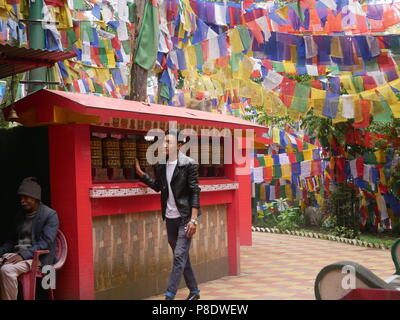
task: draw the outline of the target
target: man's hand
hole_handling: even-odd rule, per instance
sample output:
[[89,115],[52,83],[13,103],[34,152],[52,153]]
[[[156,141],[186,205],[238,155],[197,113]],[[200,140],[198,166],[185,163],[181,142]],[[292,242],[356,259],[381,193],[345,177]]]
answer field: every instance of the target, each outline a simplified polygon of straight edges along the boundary
[[141,169],[139,162],[139,161],[136,157],[135,159],[135,164],[136,172],[141,178],[144,174],[144,173]]
[[196,226],[194,223],[190,222],[186,225],[186,236],[189,238],[191,238],[196,232],[197,227]]
[[15,254],[15,255],[6,260],[4,264],[15,264],[19,262],[23,261],[22,255],[21,257],[19,254]]

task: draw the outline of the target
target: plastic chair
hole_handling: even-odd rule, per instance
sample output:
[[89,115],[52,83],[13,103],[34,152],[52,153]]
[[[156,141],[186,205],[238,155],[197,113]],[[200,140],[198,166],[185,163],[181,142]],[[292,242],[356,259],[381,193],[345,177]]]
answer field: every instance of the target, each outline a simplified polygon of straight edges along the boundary
[[[36,250],[33,257],[32,267],[30,271],[19,276],[18,280],[22,286],[23,298],[25,300],[35,300],[36,294],[36,278],[42,278],[43,276],[39,262],[40,255],[49,253],[49,250]],[[59,229],[55,239],[56,245],[56,263],[51,266],[57,271],[64,265],[66,259],[68,250],[66,238],[62,232]],[[49,296],[50,300],[54,300],[54,290],[50,288],[49,291]]]
[[393,245],[392,244],[391,251],[392,259],[394,263],[395,267],[395,273],[396,275],[400,275],[400,239],[397,239]]

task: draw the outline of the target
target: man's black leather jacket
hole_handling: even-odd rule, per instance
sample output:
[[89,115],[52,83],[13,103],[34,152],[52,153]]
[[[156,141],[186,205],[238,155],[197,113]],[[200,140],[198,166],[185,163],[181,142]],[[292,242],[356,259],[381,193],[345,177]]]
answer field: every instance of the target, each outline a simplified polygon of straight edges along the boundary
[[[193,159],[183,154],[182,152],[178,152],[177,164],[173,173],[171,180],[171,187],[177,208],[182,218],[182,223],[186,224],[190,221],[192,213],[192,207],[199,208],[198,216],[201,216],[200,201],[200,188],[198,182],[198,166]],[[162,216],[165,220],[166,207],[169,194],[166,176],[166,164],[158,164],[155,169],[155,179],[153,179],[146,173],[139,179],[157,192],[161,191],[161,198]]]

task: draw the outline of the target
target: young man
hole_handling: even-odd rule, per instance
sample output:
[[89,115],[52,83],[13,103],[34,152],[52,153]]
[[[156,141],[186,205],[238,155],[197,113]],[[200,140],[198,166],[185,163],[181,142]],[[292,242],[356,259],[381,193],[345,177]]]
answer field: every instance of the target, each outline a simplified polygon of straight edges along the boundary
[[49,253],[40,256],[40,262],[42,266],[55,263],[55,240],[59,225],[57,214],[54,210],[41,203],[41,188],[34,177],[30,177],[24,179],[18,190],[18,193],[23,211],[17,215],[17,227],[11,240],[3,244],[0,248],[0,292],[2,300],[16,300],[18,291],[18,276],[29,271],[31,268],[33,255],[36,250],[49,250]]
[[200,188],[198,184],[198,167],[192,158],[185,156],[179,149],[185,141],[179,140],[179,131],[168,131],[164,138],[162,148],[165,153],[167,160],[167,164],[159,164],[155,169],[155,180],[141,170],[138,160],[136,158],[136,170],[140,180],[157,192],[161,191],[161,197],[162,217],[166,222],[168,241],[173,251],[174,258],[173,267],[167,289],[165,293],[166,300],[173,300],[175,297],[182,274],[183,274],[186,284],[190,291],[187,300],[196,300],[200,299],[200,291],[190,262],[189,253],[192,238],[196,231],[199,217],[201,213],[199,200],[200,196]]

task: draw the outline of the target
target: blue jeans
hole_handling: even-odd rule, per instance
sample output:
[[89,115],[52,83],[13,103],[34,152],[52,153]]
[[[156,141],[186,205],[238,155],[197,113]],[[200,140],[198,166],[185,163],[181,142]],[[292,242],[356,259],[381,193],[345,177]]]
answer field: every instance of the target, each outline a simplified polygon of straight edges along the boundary
[[182,274],[183,274],[185,282],[191,293],[199,293],[197,282],[190,262],[189,251],[191,243],[191,238],[186,237],[185,224],[182,224],[182,218],[170,219],[166,218],[166,222],[168,241],[170,246],[173,251],[174,260],[169,282],[168,285],[166,295],[171,297],[175,297]]

